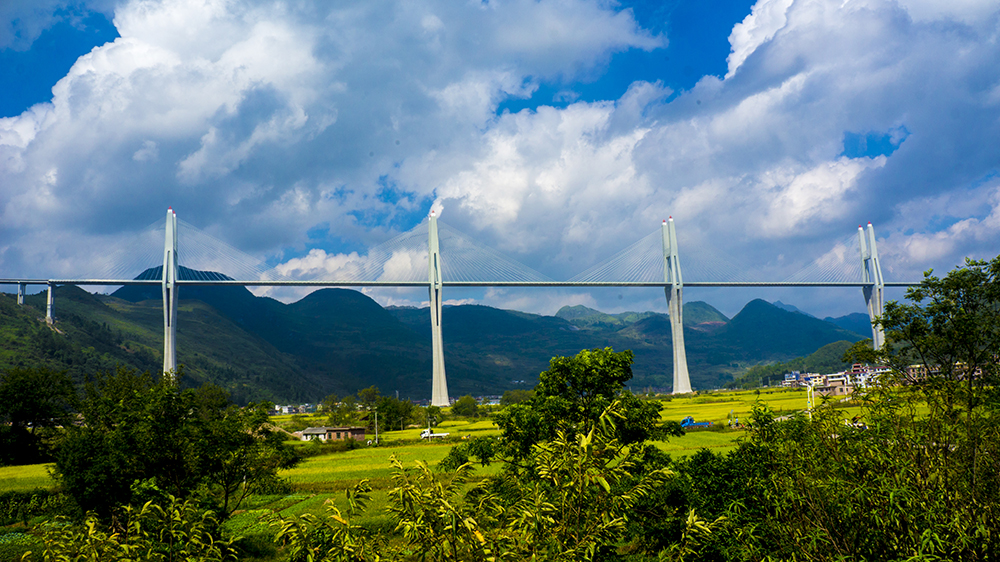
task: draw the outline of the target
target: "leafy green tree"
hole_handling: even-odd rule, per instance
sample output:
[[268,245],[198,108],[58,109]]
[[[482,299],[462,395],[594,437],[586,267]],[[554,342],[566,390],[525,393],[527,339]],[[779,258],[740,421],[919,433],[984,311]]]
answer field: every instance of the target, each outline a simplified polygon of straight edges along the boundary
[[226,516],[240,505],[255,488],[265,487],[276,482],[278,470],[293,467],[298,460],[292,449],[283,443],[284,439],[282,434],[272,429],[269,419],[270,404],[251,404],[243,408],[228,404],[224,409],[214,408],[203,414],[206,418],[200,426],[197,444],[200,463],[199,472],[210,491],[214,492],[221,502],[220,513]]
[[230,406],[219,389],[182,390],[170,379],[155,380],[147,373],[140,374],[124,368],[114,373],[99,375],[86,386],[81,408],[83,424],[69,426],[56,451],[56,476],[81,508],[108,519],[118,507],[133,503],[135,482],[148,481],[165,494],[181,498],[191,497],[196,491],[203,490],[219,501],[225,515],[236,506],[247,489],[275,476],[277,470],[295,461],[277,434],[272,434],[266,413],[270,405],[251,405],[244,409]]
[[377,404],[381,396],[379,389],[373,385],[373,386],[359,390],[357,394],[358,398],[358,402],[364,410],[372,410]]
[[466,395],[457,400],[455,404],[451,406],[451,413],[457,416],[466,417],[478,417],[479,404],[477,400],[470,395]]
[[580,351],[575,357],[555,357],[550,362],[550,368],[539,375],[540,380],[531,399],[507,407],[497,414],[495,418],[511,456],[516,459],[527,457],[535,443],[552,440],[560,428],[585,432],[592,428],[602,413],[616,400],[621,404],[622,417],[616,424],[619,440],[625,444],[666,437],[668,431],[659,424],[660,403],[641,400],[625,389],[623,384],[632,378],[632,351],[615,352],[610,348]]
[[77,396],[72,380],[66,373],[43,368],[24,368],[16,367],[0,373],[0,464],[28,464],[40,462],[48,458],[48,451],[43,442],[44,438],[52,436],[54,428],[71,424]]
[[[358,412],[357,407],[357,401],[353,395],[348,395],[338,401],[329,401],[329,396],[325,402],[324,411],[328,412],[326,423],[331,426],[346,426],[353,425],[356,421]],[[329,402],[329,409],[325,406]]]
[[414,404],[407,400],[400,400],[391,396],[384,396],[379,399],[375,408],[379,415],[379,425],[383,430],[398,429],[403,429],[412,419],[416,408]]
[[500,400],[500,406],[504,407],[529,400],[534,396],[534,390],[516,389],[512,389],[504,392]]
[[325,397],[321,403],[321,408],[323,412],[329,413],[335,411],[339,405],[340,400],[336,393],[332,393]]

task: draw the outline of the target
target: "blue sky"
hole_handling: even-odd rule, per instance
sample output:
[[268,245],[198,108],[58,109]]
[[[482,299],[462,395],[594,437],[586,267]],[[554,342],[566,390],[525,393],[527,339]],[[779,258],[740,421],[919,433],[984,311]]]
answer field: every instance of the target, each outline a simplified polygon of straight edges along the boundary
[[[418,224],[434,205],[448,224],[554,279],[568,279],[655,230],[668,214],[676,218],[689,281],[712,256],[751,277],[781,280],[817,261],[847,267],[857,258],[845,248],[859,223],[874,222],[887,279],[915,280],[929,267],[944,272],[968,257],[989,258],[1000,249],[1000,147],[1000,76],[997,2],[908,0],[805,0],[622,2],[571,0],[397,3],[285,3],[268,0],[12,0],[0,6],[0,262],[3,277],[72,277],[103,262],[108,247],[129,240],[173,205],[182,219],[265,263],[306,276],[331,276],[370,258],[366,249]],[[549,313],[568,303],[608,310],[666,309],[661,291],[455,291],[453,299]],[[859,291],[688,290],[687,300],[706,300],[730,315],[754,297],[785,301],[822,317],[864,310]],[[420,304],[421,291],[370,291],[383,304]],[[294,300],[301,293],[272,290],[275,297]]]

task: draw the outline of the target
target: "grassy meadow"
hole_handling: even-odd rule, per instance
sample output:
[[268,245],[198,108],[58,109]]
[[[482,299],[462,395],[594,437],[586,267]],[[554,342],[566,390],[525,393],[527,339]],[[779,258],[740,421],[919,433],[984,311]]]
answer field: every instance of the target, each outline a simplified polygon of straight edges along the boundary
[[[297,491],[324,499],[329,494],[349,488],[362,479],[369,478],[376,489],[388,489],[391,472],[389,457],[394,454],[406,467],[412,467],[417,459],[426,462],[432,469],[446,456],[451,446],[463,437],[499,434],[490,420],[447,419],[434,428],[437,433],[450,433],[446,440],[425,442],[419,439],[420,428],[380,432],[381,447],[363,447],[353,450],[308,457],[296,467],[282,473]],[[710,421],[715,425],[710,428],[689,430],[685,436],[672,438],[656,445],[673,457],[687,456],[703,448],[720,452],[729,451],[744,432],[727,428],[730,412],[744,424],[756,402],[764,403],[780,416],[805,409],[807,395],[803,390],[763,389],[759,391],[706,392],[662,399],[661,419],[677,421],[692,415],[697,422]],[[25,491],[39,488],[48,489],[56,485],[50,474],[51,464],[0,467],[0,492],[15,490]],[[843,408],[845,418],[851,418],[861,410],[852,405]],[[498,469],[496,465],[476,469],[479,474],[488,475]],[[276,416],[273,421],[279,425],[290,422],[293,416]],[[325,420],[320,416],[306,416],[310,423],[321,426]],[[310,444],[298,441],[295,445],[306,446]],[[282,506],[281,511],[291,508]]]
[[[390,457],[394,455],[407,468],[413,468],[419,460],[434,470],[453,445],[468,437],[499,435],[499,431],[489,418],[469,419],[447,419],[450,412],[445,409],[446,419],[435,428],[436,433],[449,433],[448,438],[423,442],[419,437],[422,427],[380,432],[380,447],[362,446],[356,449],[307,456],[295,467],[279,474],[291,484],[292,493],[287,495],[259,495],[250,497],[245,505],[223,524],[229,532],[247,537],[272,549],[273,523],[279,518],[306,514],[323,515],[330,504],[346,513],[348,508],[344,492],[366,478],[372,486],[368,510],[352,521],[374,532],[391,534],[395,524],[385,509],[389,503],[389,490],[393,487]],[[728,427],[730,415],[746,424],[755,403],[763,403],[778,415],[789,415],[806,407],[806,394],[803,390],[763,389],[759,391],[706,392],[674,397],[659,397],[662,406],[661,417],[664,421],[678,421],[690,415],[698,422],[712,421],[713,427],[690,429],[683,435],[655,445],[674,458],[690,456],[703,448],[722,453],[733,449],[745,431]],[[0,467],[0,492],[55,488],[56,483],[51,476],[52,464]],[[290,416],[273,417],[275,425],[324,425],[325,418],[320,415]],[[485,467],[476,465],[474,475],[481,477],[496,473],[501,465],[494,463]],[[861,408],[836,401],[846,419],[856,415]],[[319,447],[314,442],[288,441],[296,447]],[[265,555],[261,560],[272,560]]]

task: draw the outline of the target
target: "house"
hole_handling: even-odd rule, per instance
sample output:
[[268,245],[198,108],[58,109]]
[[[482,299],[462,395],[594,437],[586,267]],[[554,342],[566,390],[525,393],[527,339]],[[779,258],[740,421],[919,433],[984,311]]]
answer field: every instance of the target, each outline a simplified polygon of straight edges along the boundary
[[365,427],[332,427],[322,426],[320,427],[312,427],[304,429],[301,433],[301,440],[306,441],[317,439],[321,441],[338,441],[345,440],[349,438],[362,442],[365,438]]

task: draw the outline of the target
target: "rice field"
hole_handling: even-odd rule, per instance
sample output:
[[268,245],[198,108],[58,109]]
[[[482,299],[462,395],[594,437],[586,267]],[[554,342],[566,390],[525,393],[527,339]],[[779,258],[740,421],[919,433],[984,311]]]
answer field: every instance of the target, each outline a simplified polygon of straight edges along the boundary
[[[322,502],[330,497],[343,498],[343,491],[367,477],[377,492],[390,488],[391,469],[389,459],[393,454],[407,467],[412,467],[417,459],[425,462],[433,469],[446,456],[456,440],[467,436],[496,435],[500,432],[489,419],[475,420],[446,420],[434,429],[438,433],[450,433],[447,441],[419,441],[420,427],[380,433],[381,447],[362,447],[358,449],[307,458],[297,466],[281,473],[296,489],[311,496],[295,509],[322,512]],[[705,447],[718,453],[731,450],[744,431],[729,429],[727,425],[730,413],[745,424],[755,402],[766,403],[777,415],[786,415],[806,408],[806,395],[803,390],[772,390],[704,393],[664,399],[661,415],[663,420],[679,421],[686,416],[693,416],[696,421],[713,421],[713,428],[689,430],[684,437],[674,437],[656,446],[676,458],[690,455]],[[0,492],[14,490],[24,491],[39,488],[50,489],[56,485],[50,474],[51,463],[11,467],[0,467]],[[500,467],[495,464],[488,467],[477,467],[477,473],[484,476],[494,473]],[[843,409],[845,419],[860,412],[860,407],[848,406]],[[284,512],[293,507],[280,507],[277,511]]]
[[49,472],[55,467],[52,463],[41,464],[0,467],[0,493],[10,491],[29,491],[35,489],[49,489],[56,485]]

